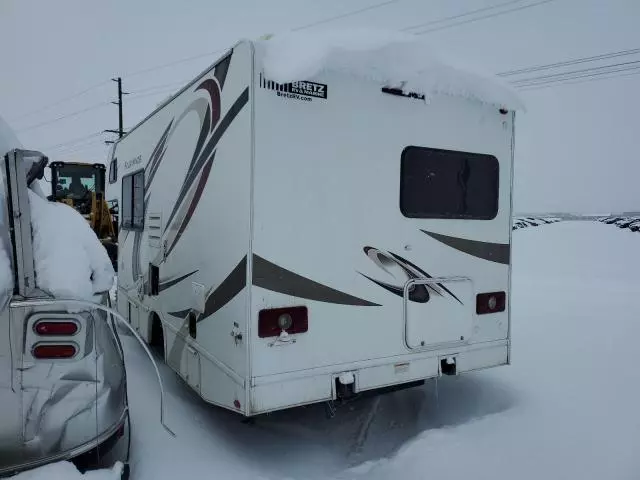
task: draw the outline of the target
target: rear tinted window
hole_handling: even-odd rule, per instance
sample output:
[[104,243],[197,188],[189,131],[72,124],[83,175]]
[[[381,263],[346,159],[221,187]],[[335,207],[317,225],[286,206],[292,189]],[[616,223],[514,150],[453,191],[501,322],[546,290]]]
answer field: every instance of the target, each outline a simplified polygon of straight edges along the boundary
[[499,181],[499,162],[494,156],[482,154],[409,146],[402,152],[401,161],[400,209],[405,217],[416,218],[462,219],[486,220],[495,218],[498,211]]
[[144,171],[140,171],[123,177],[122,182],[122,229],[140,230],[144,229]]

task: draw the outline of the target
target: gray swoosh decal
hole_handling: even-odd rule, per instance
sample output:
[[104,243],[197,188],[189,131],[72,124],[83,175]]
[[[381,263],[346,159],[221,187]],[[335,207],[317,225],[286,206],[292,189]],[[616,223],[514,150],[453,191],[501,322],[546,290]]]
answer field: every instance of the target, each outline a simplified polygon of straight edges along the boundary
[[119,240],[120,244],[121,242],[124,247],[125,242],[126,242],[129,235],[130,230],[120,230],[122,233],[122,240]]
[[[212,315],[223,307],[245,288],[246,284],[246,255],[232,271],[216,288],[209,292],[205,304],[205,312],[197,317],[197,323]],[[171,315],[177,318],[185,318],[192,309],[185,309],[180,311],[168,312]]]
[[506,265],[510,264],[510,244],[492,243],[453,237],[422,230],[422,232],[431,237],[450,247],[478,258]]
[[223,89],[228,71],[230,64],[232,54],[230,54],[222,60],[220,62],[215,69],[214,75],[218,81],[221,89]]
[[[289,271],[254,254],[253,259],[253,285],[272,291],[302,298],[329,303],[359,306],[380,306],[380,305],[342,292],[316,282]],[[245,256],[227,277],[214,289],[208,294],[205,305],[205,312],[197,317],[197,323],[214,314],[223,307],[246,287],[246,276],[247,260]],[[185,319],[192,309],[185,309],[167,313],[177,318]]]
[[[391,253],[392,256],[410,266],[419,272],[425,277],[431,279],[433,277],[423,270],[416,266],[416,265],[394,253]],[[461,304],[463,304],[463,302],[445,286],[441,282],[436,285],[453,297],[455,299]],[[438,290],[434,288],[434,285],[430,285],[434,291],[438,292]]]
[[183,310],[171,312],[168,312],[168,314],[177,318],[185,319],[189,312],[191,312],[191,309],[185,309]]
[[197,318],[197,323],[212,315],[223,307],[245,288],[246,284],[246,262],[247,258],[245,256],[219,286],[208,295],[205,305],[205,312]]
[[[395,278],[395,276],[383,262],[382,259],[388,262],[392,262],[403,270],[408,279],[418,279],[425,278],[432,279],[433,277],[423,270],[411,262],[392,252],[386,252],[370,246],[363,247],[364,253],[381,269]],[[442,297],[447,293],[461,304],[464,304],[457,296],[441,283],[431,283],[414,285],[409,291],[408,299],[413,302],[426,303],[430,300],[430,292]],[[359,272],[361,275],[397,296],[404,297],[404,281],[401,285],[394,285],[374,279],[374,278]]]
[[[216,152],[214,151],[212,155],[204,166],[201,173],[200,178],[196,187],[191,193],[191,198],[188,205],[185,203],[178,212],[180,211],[179,226],[175,235],[173,238],[166,254],[167,258],[170,255],[180,239],[191,219],[199,203],[211,171]],[[171,230],[176,230],[172,225]],[[176,225],[178,224],[178,220],[176,220]]]
[[161,292],[170,288],[185,279],[189,277],[198,272],[198,270],[196,270],[189,273],[175,278],[162,281],[159,285],[159,291]]
[[[409,299],[418,303],[426,303],[430,300],[430,296],[429,291],[424,285],[417,285],[413,292],[409,294]],[[375,279],[366,275],[360,274],[366,278],[371,281],[390,292],[402,298],[404,297],[404,289]]]
[[208,104],[206,110],[203,120],[201,122],[201,129],[191,161],[187,172],[190,172],[197,159],[199,152],[200,152],[208,134],[209,134],[211,126],[211,108]]
[[[173,124],[173,120],[171,120],[165,130],[160,140],[154,149],[145,168],[145,190],[148,191],[151,184],[161,162],[165,152],[164,148],[170,135],[170,131]],[[147,198],[148,200],[149,193],[147,193]]]
[[285,269],[255,254],[253,256],[253,285],[272,291],[306,299],[336,304],[360,306],[380,306],[380,305],[348,294],[337,290],[309,279]]
[[133,282],[135,283],[141,275],[140,256],[140,251],[142,236],[142,232],[138,231],[134,231],[134,239],[132,251],[132,270]]
[[247,87],[230,108],[218,125],[217,128],[198,156],[198,158],[189,171],[183,183],[172,211],[166,223],[165,232],[169,229],[176,214],[186,194],[191,187],[193,182],[200,172],[201,169],[210,158],[218,142],[236,117],[248,102],[249,98],[249,88]]

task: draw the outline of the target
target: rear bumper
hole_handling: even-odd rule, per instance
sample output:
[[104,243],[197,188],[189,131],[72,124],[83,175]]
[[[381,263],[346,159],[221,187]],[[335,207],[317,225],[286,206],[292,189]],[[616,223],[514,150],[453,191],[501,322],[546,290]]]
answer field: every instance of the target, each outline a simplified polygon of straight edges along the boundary
[[308,404],[337,399],[336,378],[346,372],[352,373],[355,380],[354,389],[356,393],[396,386],[436,377],[442,375],[441,362],[449,358],[455,359],[456,374],[509,364],[509,341],[504,341],[479,344],[457,349],[440,350],[333,366],[290,373],[256,377],[252,380],[250,416]]
[[37,468],[52,463],[63,461],[72,461],[80,471],[112,467],[115,462],[119,461],[126,465],[129,460],[129,413],[127,408],[117,424],[108,429],[95,439],[70,451],[64,452],[51,456],[17,464],[0,470],[0,478],[9,477],[21,472]]

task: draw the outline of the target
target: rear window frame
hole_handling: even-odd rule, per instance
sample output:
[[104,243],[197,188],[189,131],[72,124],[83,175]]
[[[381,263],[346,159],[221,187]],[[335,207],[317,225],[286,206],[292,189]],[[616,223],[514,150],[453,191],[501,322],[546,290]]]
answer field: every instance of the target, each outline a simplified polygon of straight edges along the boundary
[[[143,231],[145,226],[145,213],[144,198],[146,190],[144,187],[145,183],[145,172],[143,168],[123,176],[121,183],[121,199],[122,206],[119,205],[119,211],[121,226],[121,230]],[[136,193],[135,182],[137,178],[141,178],[141,186]],[[125,188],[125,182],[130,181],[129,188]],[[136,199],[140,207],[136,212]]]
[[[461,220],[484,221],[494,220],[498,215],[500,211],[500,163],[496,156],[489,154],[456,150],[436,148],[413,145],[409,145],[404,148],[400,156],[399,197],[399,209],[405,218],[427,220]],[[481,158],[494,163],[496,175],[495,209],[489,215],[477,215],[446,213],[420,213],[415,210],[419,209],[410,209],[405,205],[403,193],[404,184],[405,164],[407,154],[414,150],[443,154],[459,154],[474,158]]]

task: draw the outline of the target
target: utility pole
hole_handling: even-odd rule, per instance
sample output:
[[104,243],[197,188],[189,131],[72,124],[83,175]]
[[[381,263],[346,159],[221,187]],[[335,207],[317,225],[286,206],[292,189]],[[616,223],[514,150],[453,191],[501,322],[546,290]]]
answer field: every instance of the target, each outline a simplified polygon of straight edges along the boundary
[[[123,95],[129,94],[127,92],[123,92],[122,87],[122,80],[120,76],[116,78],[112,78],[112,81],[117,82],[118,90],[118,101],[112,101],[111,103],[118,106],[119,122],[118,130],[112,130],[108,129],[103,131],[118,134],[118,138],[122,138],[125,133],[123,129]],[[114,143],[114,141],[106,141],[105,143],[109,144]]]

